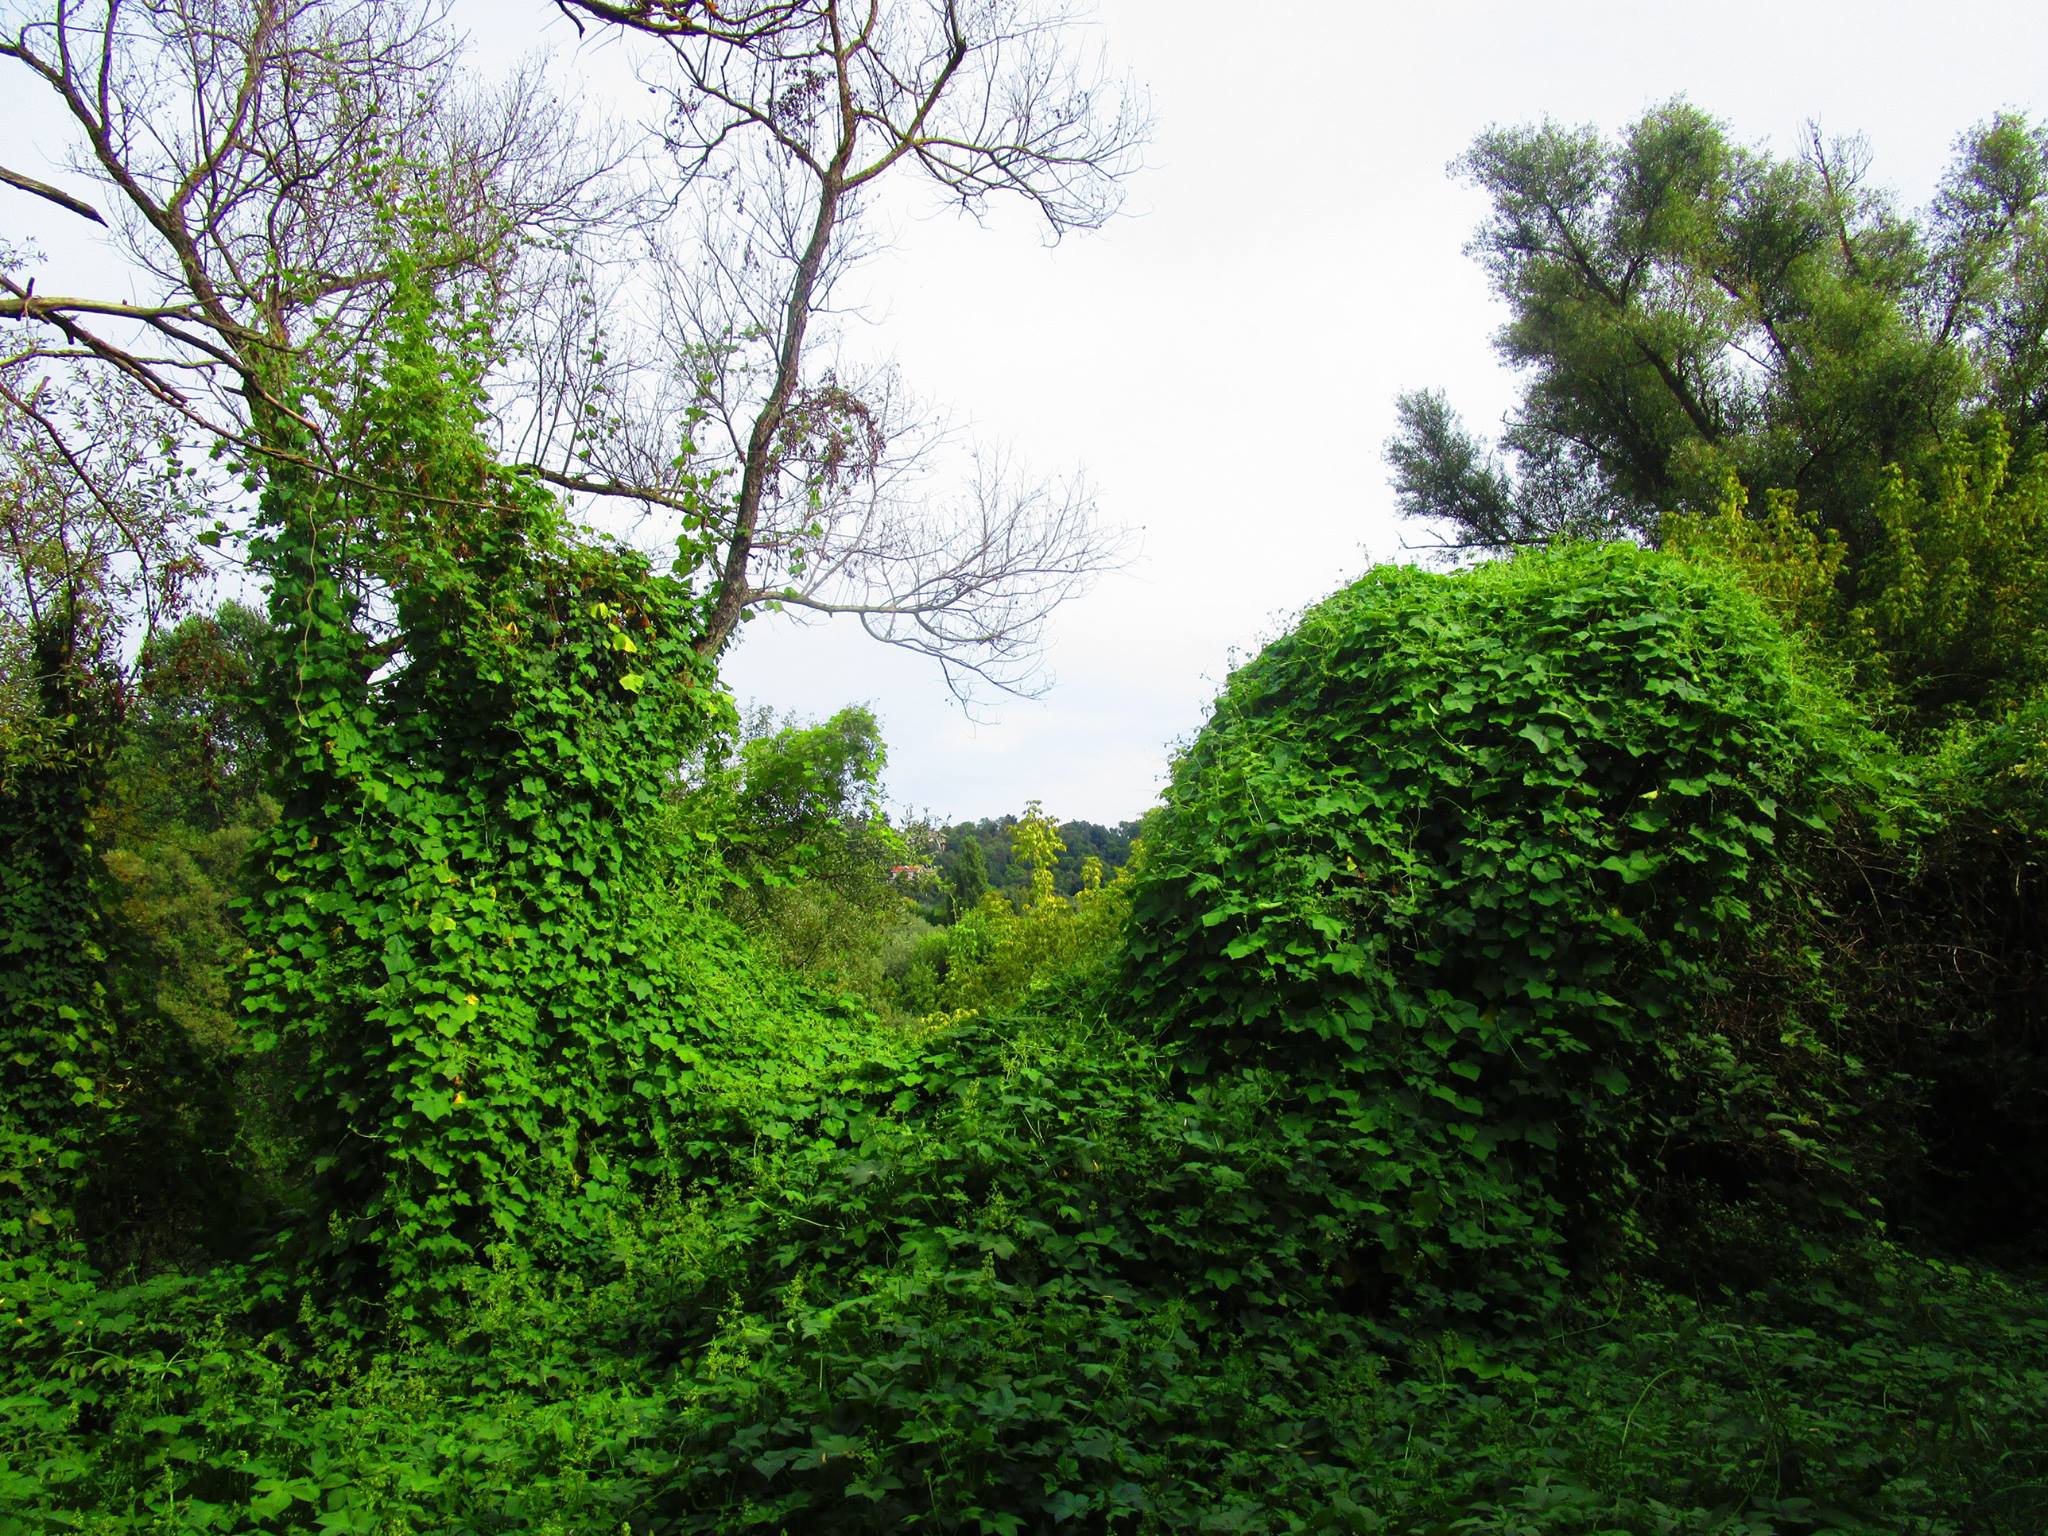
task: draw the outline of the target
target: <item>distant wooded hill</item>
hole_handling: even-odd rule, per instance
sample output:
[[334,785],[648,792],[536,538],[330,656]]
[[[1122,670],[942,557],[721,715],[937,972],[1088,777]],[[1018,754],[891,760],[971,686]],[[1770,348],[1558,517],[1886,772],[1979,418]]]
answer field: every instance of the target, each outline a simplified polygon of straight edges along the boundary
[[[985,867],[988,887],[1015,897],[1028,887],[1028,871],[1012,858],[1011,833],[1019,819],[1015,814],[970,822],[964,821],[947,827],[945,861],[941,872],[949,884],[957,887],[958,862],[969,839],[979,843]],[[1061,823],[1058,830],[1065,847],[1055,869],[1055,890],[1069,896],[1081,889],[1083,864],[1091,855],[1103,861],[1105,879],[1125,864],[1141,823],[1130,819],[1109,827],[1080,819]]]

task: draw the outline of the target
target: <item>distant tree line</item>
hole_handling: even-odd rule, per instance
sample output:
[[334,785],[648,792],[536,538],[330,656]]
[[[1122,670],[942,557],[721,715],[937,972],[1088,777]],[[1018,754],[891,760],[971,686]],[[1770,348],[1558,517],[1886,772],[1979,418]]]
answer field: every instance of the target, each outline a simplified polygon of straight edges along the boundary
[[[1000,817],[958,822],[944,829],[944,862],[938,872],[947,894],[958,911],[971,907],[985,891],[993,890],[1019,902],[1029,890],[1029,871],[1012,856],[1012,833],[1021,818],[1007,813]],[[1083,888],[1085,862],[1092,857],[1100,860],[1106,877],[1127,864],[1140,824],[1135,818],[1108,826],[1080,819],[1061,822],[1057,828],[1064,847],[1054,869],[1054,889],[1059,895],[1072,897]]]

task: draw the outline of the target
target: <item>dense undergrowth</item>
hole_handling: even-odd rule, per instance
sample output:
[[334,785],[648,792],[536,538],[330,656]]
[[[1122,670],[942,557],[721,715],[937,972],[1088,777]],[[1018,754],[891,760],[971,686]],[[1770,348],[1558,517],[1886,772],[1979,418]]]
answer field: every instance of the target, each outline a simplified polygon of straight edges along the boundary
[[2048,1306],[1996,1272],[1917,1256],[1872,1235],[1818,1245],[1763,1281],[1701,1275],[1696,1291],[1631,1281],[1519,1329],[1404,1328],[1349,1305],[1331,1266],[1262,1276],[1255,1302],[1226,1267],[1262,1256],[1297,1160],[1327,1154],[1303,1128],[1275,1134],[1268,1081],[1239,1078],[1176,1091],[1174,1063],[1078,1007],[945,1034],[881,1063],[829,1021],[754,1043],[812,1061],[727,1109],[720,1188],[666,1193],[579,1275],[545,1275],[505,1254],[466,1277],[464,1315],[443,1340],[365,1349],[293,1314],[295,1292],[241,1267],[120,1290],[53,1284],[17,1297],[8,1428],[10,1529],[480,1531],[935,1529],[987,1530],[2020,1531],[2039,1528],[2048,1437]]
[[[891,1020],[787,974],[706,897],[700,862],[659,860],[664,886],[635,886],[636,956],[616,1025],[665,1063],[654,1104],[609,1139],[596,1094],[643,1099],[648,1078],[581,1057],[527,1065],[519,1094],[581,1093],[593,1108],[466,1137],[457,1154],[492,1159],[484,1183],[420,1181],[413,1152],[365,1215],[297,1183],[339,1135],[433,1152],[432,1076],[339,1057],[310,1079],[396,1085],[390,1130],[292,1109],[274,1085],[307,1057],[230,1051],[223,1068],[271,1110],[270,1214],[179,1258],[143,1259],[61,1219],[11,1231],[0,1273],[0,1532],[1178,1531],[2035,1533],[2048,1523],[2048,1298],[2026,1170],[2040,1166],[2041,733],[2034,713],[1910,759],[1862,725],[1733,580],[1632,550],[1565,550],[1453,577],[1381,571],[1327,602],[1231,682],[1126,881],[1010,971],[976,1009]],[[543,1170],[516,1142],[568,1124],[582,1140],[517,1200],[556,1203],[544,1234],[460,1214],[509,1209],[492,1169]],[[450,863],[459,896],[417,908],[421,945],[472,915],[486,858],[505,891],[523,879],[499,840]],[[271,965],[251,989],[266,1019],[289,1017]],[[631,839],[629,800],[600,802],[605,838]],[[597,613],[597,677],[621,667]],[[375,1210],[446,1215],[380,1230]],[[626,1149],[586,1198],[592,1156]],[[1936,943],[1986,958],[1929,968]],[[581,667],[575,629],[552,665]]]

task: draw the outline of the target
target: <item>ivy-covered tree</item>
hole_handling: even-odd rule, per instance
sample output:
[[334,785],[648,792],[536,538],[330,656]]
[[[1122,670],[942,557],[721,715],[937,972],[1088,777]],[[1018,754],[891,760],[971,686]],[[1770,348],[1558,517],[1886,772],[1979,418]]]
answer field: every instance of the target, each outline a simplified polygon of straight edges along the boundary
[[589,1237],[655,1178],[672,1173],[695,1022],[679,996],[661,835],[665,792],[686,753],[730,714],[693,646],[705,622],[697,546],[684,546],[667,572],[617,544],[575,533],[550,492],[497,462],[480,436],[480,367],[493,345],[489,326],[403,278],[409,254],[394,246],[395,302],[372,355],[335,358],[341,387],[317,373],[303,386],[348,402],[335,418],[342,474],[282,467],[266,477],[257,552],[281,653],[266,675],[281,816],[261,848],[244,1002],[251,1023],[293,1063],[310,1139],[315,1200],[298,1245],[324,1278],[414,1324],[440,1316],[468,1268],[508,1239],[542,1261]]

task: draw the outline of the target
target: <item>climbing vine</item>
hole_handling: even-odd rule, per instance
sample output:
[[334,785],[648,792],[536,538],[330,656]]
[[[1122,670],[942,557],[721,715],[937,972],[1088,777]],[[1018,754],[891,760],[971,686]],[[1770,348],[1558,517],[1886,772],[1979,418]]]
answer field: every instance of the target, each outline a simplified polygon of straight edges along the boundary
[[43,624],[33,638],[34,728],[0,737],[0,1247],[18,1254],[76,1241],[76,1201],[86,1177],[85,1163],[117,1105],[110,1074],[116,1060],[115,1033],[100,973],[104,936],[101,880],[94,850],[92,819],[119,710],[118,687],[97,657],[79,652],[77,626],[59,621]]
[[286,462],[266,475],[257,553],[285,654],[270,707],[282,743],[281,819],[263,852],[244,1007],[261,1035],[291,1056],[308,1122],[322,1227],[298,1235],[350,1291],[385,1297],[397,1318],[423,1318],[492,1243],[514,1240],[540,1258],[601,1226],[670,1152],[677,1092],[692,1074],[692,1029],[666,944],[654,816],[684,750],[728,708],[692,647],[704,619],[688,546],[670,573],[620,545],[574,532],[539,485],[497,464],[479,439],[478,363],[490,345],[488,324],[406,282],[376,356],[354,376],[326,383],[340,399],[344,474],[321,476]]
[[1333,1243],[1355,1246],[1390,1283],[1465,1310],[1519,1297],[1552,1305],[1571,1269],[1654,1247],[1657,1212],[1793,1189],[1841,1206],[1859,1060],[1837,1030],[1812,938],[1833,847],[1884,815],[1884,758],[1799,671],[1783,635],[1733,582],[1623,547],[1536,554],[1455,577],[1384,568],[1328,600],[1230,682],[1211,724],[1178,766],[1135,898],[1128,990],[1134,1013],[1191,1042],[1193,1063],[1272,1062],[1296,1075],[1295,1112],[1330,1130],[1341,1153],[1300,1180],[1326,1204]]

